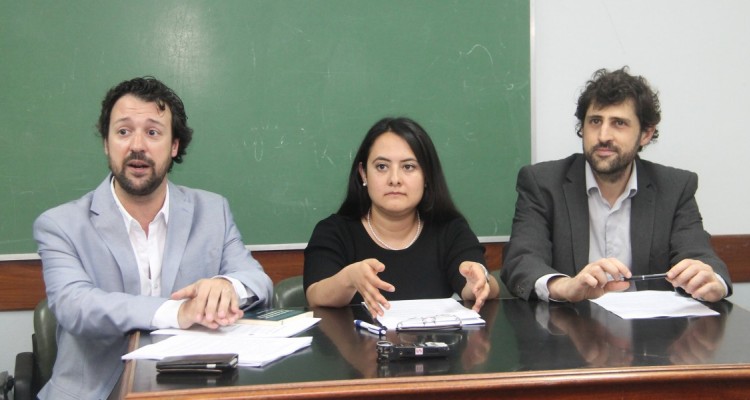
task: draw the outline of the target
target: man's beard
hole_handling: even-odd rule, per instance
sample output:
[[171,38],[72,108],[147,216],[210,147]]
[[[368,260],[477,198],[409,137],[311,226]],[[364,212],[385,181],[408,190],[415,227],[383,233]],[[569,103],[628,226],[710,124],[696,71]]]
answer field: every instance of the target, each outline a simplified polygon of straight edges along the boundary
[[[598,144],[588,151],[584,151],[585,157],[595,174],[600,178],[609,182],[616,182],[625,174],[635,158],[637,153],[637,147],[628,152],[623,152],[617,147],[610,143],[608,144]],[[605,148],[615,151],[615,155],[613,159],[607,160],[599,160],[595,159],[594,154],[595,150]]]
[[[131,153],[123,162],[119,173],[116,173],[110,159],[110,169],[113,173],[115,179],[121,188],[127,193],[134,196],[144,196],[149,195],[155,191],[161,184],[166,176],[170,166],[168,166],[162,171],[157,171],[153,160],[147,157],[142,153]],[[147,163],[152,171],[148,179],[139,186],[133,181],[126,176],[127,163],[133,160],[139,160]]]

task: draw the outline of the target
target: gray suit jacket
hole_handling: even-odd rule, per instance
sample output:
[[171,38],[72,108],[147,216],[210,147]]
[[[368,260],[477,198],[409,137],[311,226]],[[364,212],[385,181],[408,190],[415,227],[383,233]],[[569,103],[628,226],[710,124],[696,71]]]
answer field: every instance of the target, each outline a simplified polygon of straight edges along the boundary
[[58,320],[57,338],[58,352],[51,379],[40,393],[40,398],[63,399],[105,399],[115,385],[123,369],[122,355],[126,353],[127,333],[133,330],[149,330],[154,313],[169,297],[171,293],[200,279],[223,275],[237,279],[266,304],[271,297],[272,282],[244,245],[234,222],[226,199],[216,194],[169,184],[170,208],[162,271],[160,297],[140,296],[140,280],[136,261],[122,217],[113,198],[110,187],[111,174],[93,191],[81,198],[46,211],[34,222],[34,234],[42,261],[49,306]]
[[[534,284],[543,275],[558,273],[574,276],[589,263],[589,217],[585,178],[585,160],[582,154],[575,154],[567,158],[524,167],[519,172],[517,182],[518,195],[510,240],[504,249],[504,260],[501,275],[502,279],[511,292],[524,299],[535,298]],[[730,295],[732,290],[731,281],[725,263],[718,258],[711,247],[710,238],[703,228],[701,216],[694,196],[698,185],[696,173],[663,166],[636,158],[638,190],[631,203],[631,220],[632,274],[662,273],[681,260],[688,258],[699,260],[711,266],[727,283]],[[671,284],[662,280],[637,283],[639,289],[672,290]]]

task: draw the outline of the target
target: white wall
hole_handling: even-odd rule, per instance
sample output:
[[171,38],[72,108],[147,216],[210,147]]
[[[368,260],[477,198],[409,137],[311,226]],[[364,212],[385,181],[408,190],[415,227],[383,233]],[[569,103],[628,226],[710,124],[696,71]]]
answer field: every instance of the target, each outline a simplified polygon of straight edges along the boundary
[[4,371],[8,371],[10,375],[14,375],[15,361],[15,357],[18,352],[31,351],[32,347],[31,340],[31,336],[33,329],[33,311],[9,311],[7,312],[0,312],[0,343],[3,343],[0,347],[0,372]]
[[[700,175],[700,187],[697,195],[706,229],[713,234],[750,234],[750,214],[743,205],[750,196],[750,168],[742,167],[750,158],[745,153],[750,147],[750,134],[745,113],[750,111],[750,53],[743,44],[750,42],[750,25],[746,21],[750,11],[750,2],[742,0],[532,0],[532,20],[533,140],[532,160],[538,161],[562,158],[580,150],[580,142],[575,133],[575,103],[582,87],[596,69],[604,67],[613,69],[629,64],[632,73],[643,75],[659,90],[663,113],[659,141],[642,152],[642,158],[694,171]],[[31,312],[0,312],[0,341],[6,344],[0,354],[0,370],[13,371],[16,351],[30,351]],[[750,284],[736,285],[734,302],[750,309]]]
[[750,1],[735,0],[533,0],[534,32],[532,65],[534,130],[532,160],[539,161],[562,158],[574,152],[581,152],[581,144],[575,133],[575,104],[581,90],[594,71],[600,68],[616,69],[628,64],[632,73],[645,76],[660,93],[662,112],[659,140],[641,152],[641,158],[697,172],[700,178],[697,198],[706,229],[713,234],[750,234],[750,214],[745,203],[750,196],[750,168],[744,165],[749,161],[750,137],[745,113],[750,110],[750,54],[746,47],[750,40],[750,24],[746,23],[750,10]]

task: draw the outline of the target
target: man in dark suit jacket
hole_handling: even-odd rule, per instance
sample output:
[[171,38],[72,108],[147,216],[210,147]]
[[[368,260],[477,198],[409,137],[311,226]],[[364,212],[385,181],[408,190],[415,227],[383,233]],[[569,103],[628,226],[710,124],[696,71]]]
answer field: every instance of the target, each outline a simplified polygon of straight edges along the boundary
[[[640,159],[637,154],[658,136],[657,126],[660,120],[660,108],[657,96],[642,77],[631,76],[625,68],[612,72],[598,70],[579,98],[576,114],[578,118],[578,134],[582,139],[584,154],[576,154],[564,159],[523,167],[517,176],[518,196],[510,241],[504,249],[502,279],[514,294],[524,299],[539,298],[544,300],[575,301],[600,297],[606,292],[638,289],[680,289],[695,298],[708,301],[717,301],[731,294],[731,283],[726,265],[715,254],[702,224],[702,219],[694,196],[698,186],[696,173],[663,166]],[[667,273],[667,279],[632,283],[623,280],[633,274]]]

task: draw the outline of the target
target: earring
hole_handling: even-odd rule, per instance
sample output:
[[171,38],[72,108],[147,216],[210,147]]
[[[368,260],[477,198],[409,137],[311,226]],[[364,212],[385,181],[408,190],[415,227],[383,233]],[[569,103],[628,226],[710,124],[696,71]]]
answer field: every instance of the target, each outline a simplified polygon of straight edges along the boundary
[[367,186],[367,182],[365,180],[362,184],[363,187],[366,187]]

